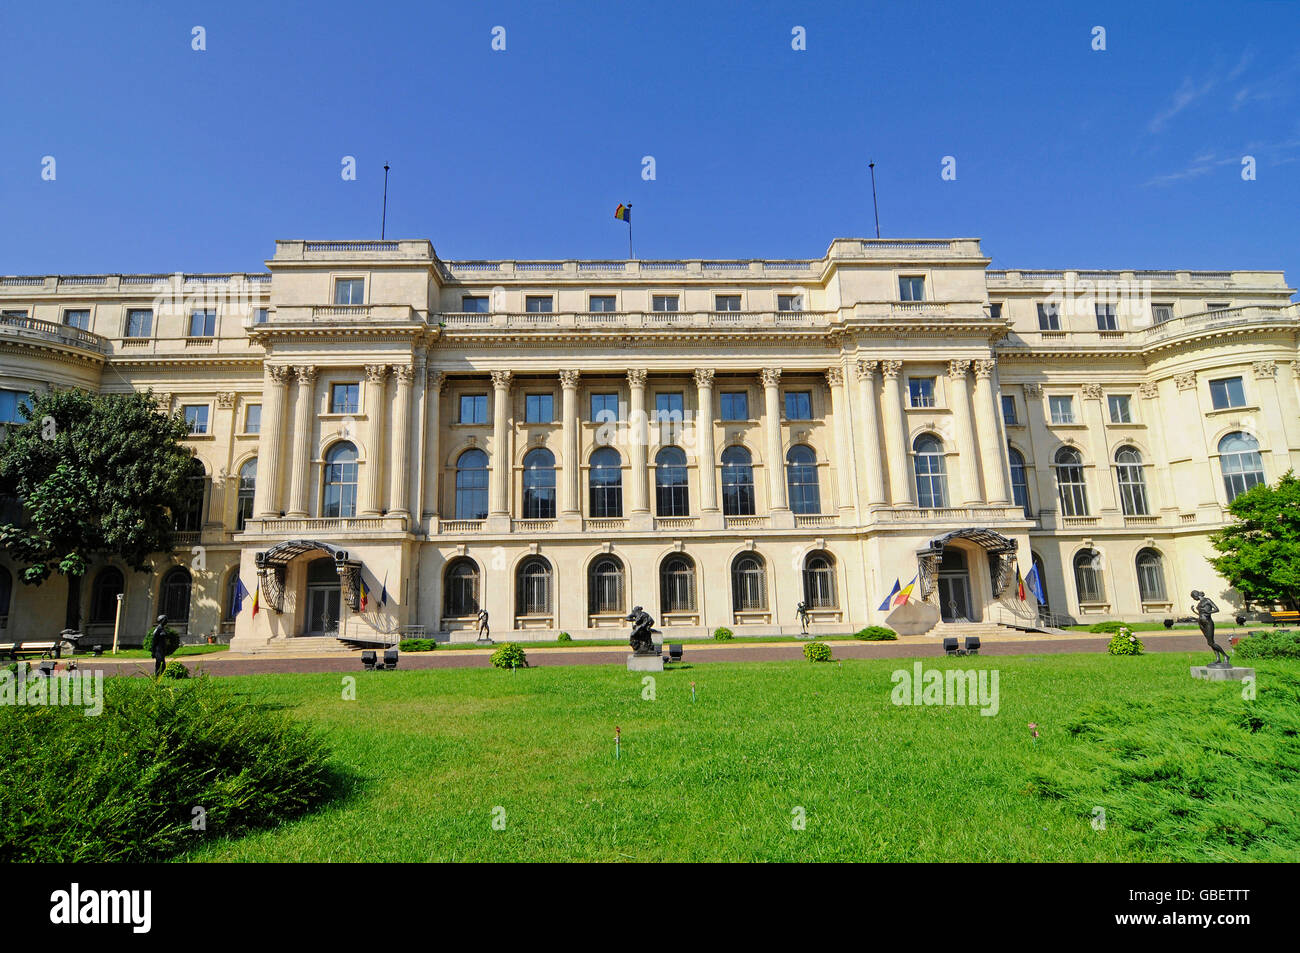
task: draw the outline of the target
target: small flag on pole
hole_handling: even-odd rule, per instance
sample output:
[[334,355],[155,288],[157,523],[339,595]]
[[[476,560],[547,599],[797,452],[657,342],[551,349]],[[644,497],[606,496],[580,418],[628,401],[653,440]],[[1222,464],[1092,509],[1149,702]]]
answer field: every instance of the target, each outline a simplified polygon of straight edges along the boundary
[[915,575],[914,579],[898,593],[894,600],[894,605],[898,606],[907,604],[913,591],[917,578]]
[[253,593],[252,612],[252,617],[255,618],[259,610],[260,592],[260,586],[256,586]]
[[382,586],[379,602],[380,606],[382,607],[386,606],[387,598],[386,582],[387,572],[386,572]]
[[241,581],[243,580],[237,577],[237,584],[234,596],[235,610],[233,614],[237,616],[242,609],[242,605],[245,598],[249,596],[249,592]]
[[893,588],[879,607],[879,611],[888,611],[896,594],[900,591],[900,581],[896,578]]
[[360,579],[360,602],[359,600],[360,611],[364,612],[367,606],[369,595],[369,591],[365,583],[364,578]]
[[1021,601],[1026,601],[1026,586],[1018,565],[1017,564],[1016,577],[1018,599]]
[[1031,568],[1024,581],[1029,592],[1033,594],[1040,605],[1046,602],[1041,579],[1038,571],[1038,567],[1035,563]]
[[625,205],[620,203],[616,208],[615,217],[618,220],[624,221],[630,224],[630,213],[631,205],[629,204]]

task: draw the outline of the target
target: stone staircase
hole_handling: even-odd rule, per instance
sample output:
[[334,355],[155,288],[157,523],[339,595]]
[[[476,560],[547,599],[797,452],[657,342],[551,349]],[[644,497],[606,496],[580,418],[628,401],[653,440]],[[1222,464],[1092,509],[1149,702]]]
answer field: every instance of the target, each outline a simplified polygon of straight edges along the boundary
[[1028,630],[994,622],[982,621],[980,622],[940,622],[926,634],[935,638],[952,637],[963,639],[969,637],[987,638],[1011,635],[1022,635]]
[[324,652],[337,653],[347,653],[353,651],[353,647],[332,636],[318,637],[298,637],[276,638],[270,640],[262,647],[255,650],[258,654],[291,654]]

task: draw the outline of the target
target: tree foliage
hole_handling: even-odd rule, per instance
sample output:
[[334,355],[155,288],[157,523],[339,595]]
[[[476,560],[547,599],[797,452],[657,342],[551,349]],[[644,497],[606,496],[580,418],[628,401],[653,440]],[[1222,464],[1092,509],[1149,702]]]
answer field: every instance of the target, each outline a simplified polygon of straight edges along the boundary
[[38,585],[54,573],[80,578],[95,556],[117,556],[138,572],[150,569],[149,555],[172,549],[173,514],[186,505],[194,488],[189,479],[194,461],[192,452],[180,442],[189,434],[183,417],[159,413],[151,393],[101,395],[69,390],[36,394],[22,412],[27,424],[11,428],[0,449],[0,495],[17,501],[23,511],[20,521],[0,524],[0,541],[24,567],[22,579]]
[[1229,504],[1229,511],[1236,521],[1223,530],[1210,535],[1212,544],[1221,555],[1209,559],[1215,569],[1251,603],[1267,606],[1280,603],[1296,608],[1300,599],[1300,480],[1290,470],[1273,486],[1261,484],[1238,496]]

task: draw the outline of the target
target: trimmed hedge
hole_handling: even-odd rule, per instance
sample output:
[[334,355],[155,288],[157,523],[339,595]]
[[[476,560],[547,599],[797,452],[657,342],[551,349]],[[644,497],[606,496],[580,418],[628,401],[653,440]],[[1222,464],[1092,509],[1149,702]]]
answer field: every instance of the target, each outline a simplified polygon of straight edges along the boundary
[[1120,621],[1103,621],[1091,625],[1088,630],[1091,633],[1117,633],[1122,629],[1127,628],[1124,622]]
[[888,641],[897,640],[898,636],[894,631],[886,627],[880,626],[869,626],[860,630],[855,634],[855,638],[864,641]]
[[403,652],[424,652],[436,650],[437,644],[435,640],[427,638],[409,638],[399,641],[399,650]]
[[560,632],[557,638],[557,642],[571,642],[572,638],[570,634],[566,632]]
[[1252,659],[1271,658],[1300,658],[1300,632],[1289,630],[1274,630],[1257,632],[1238,641],[1234,655],[1238,658]]

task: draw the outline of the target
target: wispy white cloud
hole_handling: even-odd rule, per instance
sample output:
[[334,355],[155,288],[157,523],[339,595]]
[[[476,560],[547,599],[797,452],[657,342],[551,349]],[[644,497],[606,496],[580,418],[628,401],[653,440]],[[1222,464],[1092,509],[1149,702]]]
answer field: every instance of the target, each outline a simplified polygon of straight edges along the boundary
[[1254,59],[1253,53],[1246,50],[1232,68],[1224,72],[1217,66],[1203,79],[1199,82],[1190,77],[1185,77],[1175,93],[1169,106],[1155,115],[1148,123],[1148,133],[1155,134],[1161,132],[1171,120],[1207,96],[1221,85],[1234,82],[1244,74]]
[[1300,134],[1283,140],[1273,141],[1252,141],[1236,153],[1211,151],[1200,153],[1178,170],[1153,177],[1142,185],[1149,186],[1169,185],[1202,177],[1226,166],[1240,166],[1244,157],[1248,155],[1254,156],[1263,168],[1300,162]]

